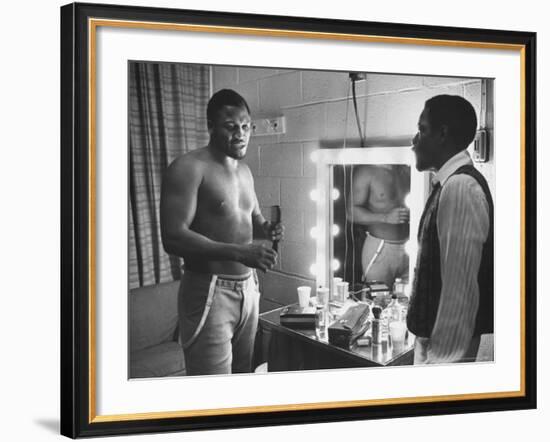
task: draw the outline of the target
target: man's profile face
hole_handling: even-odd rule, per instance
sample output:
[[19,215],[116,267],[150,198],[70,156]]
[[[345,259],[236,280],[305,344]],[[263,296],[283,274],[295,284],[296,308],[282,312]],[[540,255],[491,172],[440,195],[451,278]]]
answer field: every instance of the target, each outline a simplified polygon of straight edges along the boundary
[[223,106],[216,114],[215,121],[209,121],[209,132],[212,145],[230,157],[238,160],[243,159],[246,153],[251,131],[251,118],[245,107]]
[[423,171],[431,169],[436,166],[438,157],[441,149],[441,138],[439,133],[431,126],[428,115],[428,111],[425,107],[419,118],[418,125],[418,131],[413,140],[413,148],[416,158],[416,167],[418,171]]

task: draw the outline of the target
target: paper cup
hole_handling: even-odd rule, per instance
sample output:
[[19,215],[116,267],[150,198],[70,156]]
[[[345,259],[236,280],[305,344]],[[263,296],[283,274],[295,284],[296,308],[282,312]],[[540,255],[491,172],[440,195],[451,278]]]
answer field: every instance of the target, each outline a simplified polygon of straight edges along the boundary
[[301,286],[297,288],[298,294],[298,299],[300,307],[304,308],[308,306],[309,304],[310,297],[311,291],[311,287],[307,286]]
[[336,294],[335,299],[336,301],[344,304],[348,296],[349,284],[348,282],[338,282],[336,286]]
[[320,287],[318,288],[317,289],[317,305],[323,308],[324,308],[328,307],[329,301],[329,289],[327,288]]

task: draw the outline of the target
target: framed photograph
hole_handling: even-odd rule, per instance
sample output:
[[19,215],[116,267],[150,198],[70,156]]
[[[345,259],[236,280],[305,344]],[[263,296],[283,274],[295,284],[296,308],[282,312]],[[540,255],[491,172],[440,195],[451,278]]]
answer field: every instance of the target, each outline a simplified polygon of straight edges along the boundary
[[75,3],[61,7],[61,434],[72,438],[121,434],[230,428],[536,408],[536,37],[535,33]]

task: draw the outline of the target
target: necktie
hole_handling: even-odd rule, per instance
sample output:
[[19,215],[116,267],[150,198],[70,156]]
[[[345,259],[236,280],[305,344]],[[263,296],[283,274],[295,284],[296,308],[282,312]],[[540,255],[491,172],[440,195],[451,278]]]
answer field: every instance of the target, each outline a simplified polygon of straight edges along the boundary
[[441,188],[441,185],[439,181],[435,181],[433,182],[432,183],[432,189],[430,194],[427,200],[420,220],[418,233],[418,237],[420,237],[420,233],[422,230],[424,222],[425,217],[428,209],[431,205],[440,188]]
[[437,180],[433,180],[432,183],[432,188],[428,200],[432,198],[434,194],[438,191],[441,186],[440,182]]

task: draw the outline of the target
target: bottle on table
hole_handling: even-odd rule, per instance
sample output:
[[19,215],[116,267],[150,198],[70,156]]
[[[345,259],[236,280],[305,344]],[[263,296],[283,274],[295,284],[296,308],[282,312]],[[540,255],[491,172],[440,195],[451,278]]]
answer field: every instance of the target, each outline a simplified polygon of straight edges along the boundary
[[329,301],[329,289],[321,286],[317,288],[316,299],[317,297],[316,312],[316,328],[319,335],[321,339],[325,339],[329,323],[329,311],[328,307]]
[[381,324],[382,322],[381,317],[382,309],[378,306],[373,306],[372,311],[373,317],[371,327],[372,325],[372,342],[377,345],[382,343],[381,334]]
[[392,298],[388,304],[383,308],[381,315],[381,326],[382,336],[387,337],[389,323],[390,321],[390,317],[392,313],[392,309],[394,301],[396,301],[396,299],[392,297]]
[[409,299],[406,293],[405,294],[405,289],[406,285],[402,278],[396,278],[393,285],[393,293],[397,298],[397,302],[404,308],[405,312],[408,307]]
[[387,336],[391,337],[391,342],[394,353],[400,353],[404,347],[404,342],[407,330],[406,323],[406,312],[405,307],[398,300],[398,295],[394,293],[391,301],[387,308],[383,311],[384,321],[384,328]]

